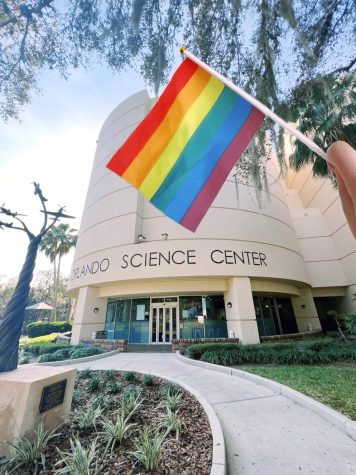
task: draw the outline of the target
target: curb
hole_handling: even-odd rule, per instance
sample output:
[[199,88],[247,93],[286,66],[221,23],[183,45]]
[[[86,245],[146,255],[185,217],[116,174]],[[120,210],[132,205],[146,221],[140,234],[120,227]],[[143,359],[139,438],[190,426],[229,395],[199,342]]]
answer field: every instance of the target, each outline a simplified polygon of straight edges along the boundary
[[273,391],[290,399],[308,409],[314,412],[324,419],[336,426],[343,432],[351,438],[356,441],[356,422],[310,397],[303,394],[289,387],[282,384],[257,375],[252,374],[238,369],[222,366],[190,359],[182,355],[177,350],[176,355],[179,360],[187,364],[194,366],[202,367],[209,370],[230,375],[234,377],[240,377],[265,387]]
[[38,363],[34,363],[34,365],[49,366],[64,366],[80,363],[89,362],[115,355],[116,354],[120,352],[119,350],[114,350],[112,351],[95,355],[81,358],[73,359],[69,359],[60,361],[46,362]]
[[[167,377],[163,377],[159,374],[150,372],[145,372],[141,371],[142,374],[150,374],[159,378],[173,383],[183,388],[197,399],[203,408],[208,418],[212,434],[213,442],[213,450],[212,463],[210,475],[226,475],[227,471],[226,466],[226,458],[225,443],[221,426],[216,414],[210,403],[192,388],[184,383],[178,382],[175,379]],[[119,353],[119,349],[113,351],[89,357],[54,362],[42,363],[35,363],[35,365],[54,366],[70,365],[98,360]]]
[[210,475],[226,475],[227,471],[226,462],[226,456],[225,443],[220,422],[214,410],[208,401],[195,390],[185,383],[178,382],[173,378],[166,376],[162,377],[159,373],[140,371],[134,371],[141,374],[149,374],[157,377],[163,380],[176,384],[184,389],[195,397],[203,408],[208,418],[213,440],[213,450],[212,463]]

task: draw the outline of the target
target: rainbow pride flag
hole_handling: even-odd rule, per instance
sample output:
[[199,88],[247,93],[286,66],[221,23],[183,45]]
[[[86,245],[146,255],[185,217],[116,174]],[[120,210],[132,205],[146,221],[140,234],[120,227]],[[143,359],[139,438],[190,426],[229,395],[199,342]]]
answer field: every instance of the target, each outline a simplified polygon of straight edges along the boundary
[[179,67],[157,102],[150,112],[113,156],[107,165],[109,169],[125,179],[138,190],[155,206],[166,215],[194,233],[224,183],[232,168],[246,148],[266,116],[215,77],[187,57]]

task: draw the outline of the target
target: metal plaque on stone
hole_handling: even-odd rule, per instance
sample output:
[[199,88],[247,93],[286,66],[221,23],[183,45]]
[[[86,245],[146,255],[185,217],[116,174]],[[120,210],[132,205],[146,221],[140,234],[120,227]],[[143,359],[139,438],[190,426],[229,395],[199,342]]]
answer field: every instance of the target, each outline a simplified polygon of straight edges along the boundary
[[68,380],[66,379],[44,387],[42,391],[41,399],[39,408],[39,412],[42,413],[47,411],[63,403],[64,399],[66,386]]

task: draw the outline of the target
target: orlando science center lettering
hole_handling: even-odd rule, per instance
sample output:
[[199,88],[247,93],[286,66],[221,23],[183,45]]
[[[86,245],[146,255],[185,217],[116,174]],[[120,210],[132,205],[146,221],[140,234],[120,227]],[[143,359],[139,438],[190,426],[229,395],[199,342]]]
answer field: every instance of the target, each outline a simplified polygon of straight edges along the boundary
[[[177,249],[175,250],[159,251],[137,252],[129,254],[124,254],[119,258],[118,262],[112,262],[106,257],[100,260],[95,260],[73,268],[71,278],[72,280],[82,278],[80,277],[106,272],[110,267],[119,265],[120,269],[124,271],[130,268],[137,269],[139,268],[177,266],[186,265],[193,266],[198,264],[198,257],[196,249],[181,250]],[[199,259],[204,259],[204,263],[208,258],[211,263],[218,266],[223,265],[241,265],[259,267],[267,267],[267,257],[264,253],[255,251],[246,251],[248,250],[239,251],[227,249],[214,249],[205,256],[200,255]]]

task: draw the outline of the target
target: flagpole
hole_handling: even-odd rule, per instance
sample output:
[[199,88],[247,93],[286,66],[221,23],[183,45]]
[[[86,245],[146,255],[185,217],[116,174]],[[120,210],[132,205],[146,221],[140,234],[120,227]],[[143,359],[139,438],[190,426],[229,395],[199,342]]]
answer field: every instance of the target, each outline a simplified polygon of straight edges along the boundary
[[227,86],[249,102],[266,116],[270,118],[291,134],[296,136],[298,139],[319,156],[328,162],[330,161],[325,152],[309,138],[281,118],[259,101],[251,96],[226,78],[211,68],[187,50],[184,48],[180,48],[180,53],[190,59],[211,74],[221,81]]

